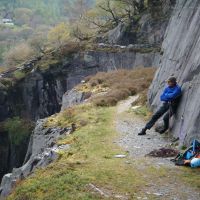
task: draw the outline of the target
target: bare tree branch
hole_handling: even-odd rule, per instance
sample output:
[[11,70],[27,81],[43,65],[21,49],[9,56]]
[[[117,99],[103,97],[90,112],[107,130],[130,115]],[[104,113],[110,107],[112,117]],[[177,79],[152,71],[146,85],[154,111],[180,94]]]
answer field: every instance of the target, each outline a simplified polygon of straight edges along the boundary
[[99,5],[100,8],[105,11],[111,14],[111,15],[113,19],[116,24],[117,25],[118,25],[120,21],[118,17],[116,16],[115,15],[114,11],[112,9],[110,4],[110,0],[107,0],[106,4],[107,2],[107,8],[101,5]]

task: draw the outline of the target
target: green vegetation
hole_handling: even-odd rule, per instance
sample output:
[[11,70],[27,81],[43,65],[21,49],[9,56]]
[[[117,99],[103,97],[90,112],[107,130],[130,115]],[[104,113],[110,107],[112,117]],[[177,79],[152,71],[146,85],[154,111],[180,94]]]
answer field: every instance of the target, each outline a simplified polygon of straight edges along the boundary
[[[125,23],[127,27],[127,33],[133,31],[135,35],[140,28],[138,22],[142,15],[150,6],[149,1],[105,0],[60,0],[56,1],[52,0],[32,0],[28,1],[22,0],[10,0],[0,2],[0,9],[1,11],[0,18],[9,18],[13,20],[14,25],[0,24],[0,64],[9,67],[13,67],[35,57],[43,55],[49,50],[55,50],[71,42],[87,42],[89,47],[96,39],[97,35],[107,36],[106,32],[117,26],[120,23]],[[135,51],[146,53],[154,51],[159,51],[159,48],[132,49]],[[110,51],[119,51],[115,49],[106,49]],[[134,30],[130,27],[134,24]]]
[[[59,159],[45,168],[38,169],[28,178],[19,182],[13,192],[8,198],[8,200],[64,200],[68,199],[83,200],[116,199],[116,195],[121,196],[125,199],[135,199],[139,196],[142,198],[157,199],[153,193],[148,194],[143,191],[149,191],[153,182],[162,186],[175,180],[176,184],[193,184],[195,189],[200,187],[198,177],[199,171],[186,168],[178,170],[168,166],[154,165],[151,158],[145,157],[132,160],[128,157],[120,159],[113,157],[118,154],[122,154],[127,155],[127,153],[118,146],[115,142],[119,136],[115,129],[116,107],[103,107],[97,106],[92,102],[88,102],[65,110],[48,118],[45,127],[68,127],[75,123],[77,128],[73,134],[63,137],[57,141],[57,145],[62,145],[69,144],[71,148],[66,151],[61,151],[59,155]],[[78,89],[86,92],[90,91],[94,96],[103,92],[107,92],[107,89],[112,88],[112,84],[116,86],[116,80],[119,82],[127,77],[126,71],[121,72],[109,72],[105,78],[105,74],[97,75],[86,79],[87,83],[78,86]],[[18,118],[13,118],[7,125],[9,132],[14,133],[24,133],[22,126],[22,121]],[[145,71],[153,73],[150,69],[137,69],[137,79],[134,79],[131,71],[132,77],[134,81],[139,80],[143,82]],[[124,113],[119,116],[121,120],[126,121],[127,117],[133,117],[133,113]],[[107,194],[109,197],[103,196],[91,188],[91,184]],[[137,110],[140,115],[146,115],[147,109],[144,105]],[[14,140],[19,142],[19,139]]]
[[[91,106],[92,105],[79,105],[72,108],[67,109],[64,111],[51,117],[49,117],[46,126],[49,127],[54,127],[58,126],[65,127],[69,127],[72,123],[76,123],[77,128],[78,127],[83,127],[81,126],[86,125],[89,123],[93,123],[95,124],[97,120],[96,118],[92,118],[94,117],[93,114],[95,112],[96,108]],[[87,112],[87,110],[90,110],[90,112]]]
[[19,117],[16,117],[9,119],[5,122],[4,127],[5,131],[7,131],[11,139],[12,144],[16,145],[20,145],[21,144],[30,136],[33,126],[31,122],[21,119]]
[[18,81],[19,80],[25,77],[27,75],[23,72],[18,70],[19,71],[15,71],[14,74],[14,79],[15,77]]
[[40,71],[45,71],[49,69],[53,66],[59,67],[58,66],[60,65],[60,61],[57,59],[51,58],[46,59],[48,60],[43,59],[42,61],[37,64],[37,66],[42,70]]
[[[10,14],[14,15],[14,21],[18,24],[24,24],[22,23],[31,20],[33,24],[36,20],[43,22],[54,23],[61,19],[65,16],[69,18],[71,17],[73,11],[75,11],[74,5],[75,6],[76,5],[77,6],[79,2],[81,5],[81,0],[27,0],[14,0],[16,1],[10,0],[1,0],[0,4],[0,8],[2,16],[3,17]],[[91,4],[95,1],[91,0],[82,0],[82,4],[86,4],[87,6],[91,6]],[[78,11],[75,13],[78,14]]]
[[188,185],[193,185],[191,186],[198,188],[196,189],[200,189],[199,173],[199,168],[195,169],[190,170],[192,169],[190,168],[184,168],[183,170],[183,174],[182,172],[181,177],[183,181],[188,183]]
[[140,106],[133,110],[134,113],[143,117],[145,117],[149,116],[149,112],[150,113],[148,108],[146,107],[148,106]]
[[[75,20],[79,20],[81,15],[89,9],[94,5],[94,0],[31,0],[27,1],[23,0],[12,0],[4,1],[4,0],[0,2],[0,47],[0,64],[3,64],[8,67],[16,67],[16,65],[25,61],[44,53],[46,49],[55,48],[55,39],[62,43],[65,42],[66,44],[66,31],[68,35],[72,31],[71,27]],[[54,32],[61,29],[57,29],[64,23],[71,21],[71,25],[68,27],[63,27],[62,29],[63,35]],[[1,20],[5,18],[11,20],[12,20],[13,25],[4,24]],[[13,55],[16,55],[15,58],[21,55],[20,57],[24,55],[25,59],[13,59]],[[49,42],[47,37],[49,30],[51,35]],[[22,44],[26,45],[26,50],[24,50],[24,46],[20,45]],[[55,34],[51,34],[53,31]]]
[[[66,144],[70,144],[70,150],[60,153],[60,157],[57,161],[42,169],[38,169],[34,174],[27,179],[18,183],[16,188],[7,200],[47,200],[64,200],[69,199],[82,200],[115,199],[115,195],[119,195],[130,199],[134,199],[138,196],[148,196],[149,199],[156,199],[155,195],[151,194],[144,194],[144,189],[154,181],[158,184],[163,185],[170,182],[171,178],[177,176],[176,183],[181,184],[186,183],[194,185],[194,188],[199,188],[198,170],[192,170],[188,168],[177,170],[173,168],[159,166],[149,165],[150,160],[147,158],[131,161],[129,158],[119,159],[114,158],[114,155],[121,154],[128,154],[113,142],[118,136],[114,129],[113,123],[116,115],[116,107],[96,107],[92,104],[86,104],[71,108],[50,118],[46,126],[69,126],[72,122],[78,124],[78,130],[71,135],[61,139],[58,142],[59,145]],[[109,195],[109,198],[103,196],[93,190],[89,185],[92,184],[99,189]],[[86,121],[84,125],[79,122],[82,120]],[[141,169],[141,163],[144,163]]]
[[71,144],[71,149],[67,152],[62,154],[59,160],[49,166],[45,169],[40,169],[32,176],[23,182],[19,183],[15,191],[8,199],[11,200],[17,200],[22,199],[31,200],[33,199],[42,200],[49,199],[47,200],[86,199],[104,199],[104,198],[90,189],[89,184],[91,183],[102,190],[108,191],[112,195],[119,195],[128,196],[133,199],[136,192],[139,192],[139,187],[144,184],[144,180],[142,180],[140,173],[130,165],[126,164],[124,159],[118,159],[114,158],[114,155],[124,153],[122,154],[127,154],[112,142],[117,136],[113,126],[113,122],[115,114],[115,108],[97,108],[91,104],[85,104],[87,105],[76,106],[76,107],[56,116],[53,123],[50,118],[48,126],[59,124],[64,126],[72,122],[79,124],[81,119],[83,119],[88,123],[83,126],[79,126],[77,131],[72,135],[57,142],[61,144]]

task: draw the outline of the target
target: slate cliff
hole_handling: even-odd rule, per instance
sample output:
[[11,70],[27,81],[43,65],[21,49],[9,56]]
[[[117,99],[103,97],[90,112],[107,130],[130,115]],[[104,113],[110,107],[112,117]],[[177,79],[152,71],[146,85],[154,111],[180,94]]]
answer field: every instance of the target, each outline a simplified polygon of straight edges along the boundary
[[[54,64],[49,64],[48,69],[43,70],[39,63],[36,68],[28,66],[22,69],[23,74],[25,70],[29,71],[26,76],[12,86],[6,89],[3,87],[0,88],[0,121],[2,121],[9,117],[16,116],[25,117],[34,120],[40,119],[51,115],[60,111],[61,106],[62,96],[66,91],[71,89],[87,76],[97,73],[99,71],[108,71],[123,68],[133,68],[139,66],[156,66],[159,59],[159,52],[151,52],[145,53],[135,52],[126,47],[121,50],[117,47],[111,50],[104,50],[109,47],[103,46],[101,51],[95,51],[77,52],[69,56],[66,56],[61,59],[59,58]],[[40,63],[43,64],[44,60]]]
[[[7,87],[0,83],[0,123],[10,117],[17,116],[35,121],[49,116],[60,111],[61,107],[62,99],[64,93],[72,88],[83,80],[86,76],[94,74],[100,71],[108,71],[121,68],[133,68],[139,65],[148,66],[157,65],[154,61],[158,62],[159,58],[159,52],[142,53],[131,51],[130,48],[123,48],[119,50],[120,47],[116,47],[114,52],[105,51],[105,47],[101,47],[102,51],[96,51],[76,52],[73,54],[65,57],[48,66],[48,69],[44,69],[39,65],[46,61],[43,61],[32,67],[30,63],[23,66],[17,71],[23,74],[25,70],[27,75],[23,78],[17,81],[11,86]],[[0,130],[0,180],[5,173],[11,172],[13,168],[20,167],[23,163],[24,157],[25,157],[28,144],[27,139],[23,145],[22,144],[15,147],[12,145],[7,132]],[[8,74],[2,75],[7,79],[12,75]],[[4,84],[5,80],[2,81]]]
[[[159,97],[162,90],[165,84],[165,80],[171,75],[177,76],[179,84],[182,86],[183,91],[183,95],[181,103],[175,120],[176,120],[172,129],[172,133],[177,137],[181,138],[181,143],[189,144],[193,138],[200,139],[200,122],[199,124],[200,116],[200,103],[199,99],[200,93],[200,24],[200,0],[178,0],[172,16],[170,20],[162,47],[163,57],[162,55],[160,66],[157,72],[149,91],[149,102],[152,106],[153,110],[160,104]],[[182,114],[183,118],[181,119]]]
[[[108,71],[122,68],[126,68],[130,69],[139,66],[149,67],[158,65],[160,58],[160,45],[163,39],[163,35],[167,26],[170,13],[171,5],[170,0],[166,0],[162,5],[165,7],[159,7],[159,11],[163,11],[161,15],[166,17],[152,18],[151,13],[146,13],[140,20],[138,25],[140,31],[135,32],[137,27],[133,27],[133,35],[127,40],[126,30],[124,33],[118,26],[108,34],[113,39],[113,35],[119,35],[113,43],[113,41],[108,44],[94,44],[98,47],[83,51],[79,49],[71,54],[58,59],[53,56],[53,63],[46,63],[47,68],[42,66],[46,61],[38,63],[36,61],[36,66],[29,63],[19,68],[18,71],[22,70],[22,72],[27,71],[26,75],[9,88],[6,88],[0,84],[0,98],[0,121],[3,121],[9,117],[18,116],[36,121],[39,119],[49,116],[60,111],[61,107],[62,97],[64,93],[72,88],[87,76],[94,74],[100,71]],[[9,192],[16,180],[20,179],[32,172],[33,168],[32,164],[36,162],[36,165],[41,166],[43,162],[38,160],[38,157],[35,158],[30,152],[31,144],[32,139],[29,144],[29,147],[26,159],[30,163],[23,168],[14,169],[12,174],[5,175],[2,183],[3,187],[0,189],[3,196],[6,196]],[[4,134],[0,134],[0,140],[5,141],[4,144],[0,144],[0,155],[4,155],[1,160],[7,160],[10,156],[9,139],[5,132]],[[1,175],[11,171],[12,168],[18,167],[23,164],[23,159],[25,155],[20,156],[20,164],[13,163],[10,166],[9,162],[0,162],[0,169]],[[35,134],[48,139],[47,134],[51,136],[52,130],[37,129],[36,125]],[[45,152],[41,152],[40,159],[41,161],[45,156]],[[9,77],[9,73],[5,75],[0,74],[0,77]],[[53,144],[47,144],[47,148],[53,147]],[[51,155],[51,148],[47,153]],[[121,35],[126,41],[121,40]],[[62,135],[59,130],[57,135]],[[43,122],[39,120],[37,125]],[[38,150],[43,147],[37,146]],[[121,46],[117,44],[122,44],[127,46]],[[136,37],[135,41],[132,36]]]

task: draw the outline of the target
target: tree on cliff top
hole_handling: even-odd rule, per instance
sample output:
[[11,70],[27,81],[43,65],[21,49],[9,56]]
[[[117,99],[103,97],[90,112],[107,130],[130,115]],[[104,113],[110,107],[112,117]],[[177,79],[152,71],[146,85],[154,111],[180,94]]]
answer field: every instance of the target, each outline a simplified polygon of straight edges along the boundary
[[12,67],[22,63],[28,60],[29,60],[34,57],[35,53],[33,49],[26,43],[22,43],[15,46],[15,47],[11,49],[4,55],[4,59],[7,66]]
[[[80,40],[83,40],[87,38],[91,38],[91,37],[96,35],[97,33],[106,32],[115,27],[120,23],[123,22],[130,24],[131,23],[132,24],[137,23],[138,20],[141,12],[145,10],[147,3],[143,0],[97,0],[96,2],[96,6],[90,9],[82,16],[80,20],[77,20],[76,25],[73,32],[74,32],[74,36]],[[84,27],[87,27],[87,31],[85,31]]]
[[121,22],[126,21],[132,22],[135,18],[135,14],[136,15],[140,14],[145,8],[144,0],[104,0],[103,2],[101,1],[97,1],[97,7],[103,11],[104,11],[105,17],[106,19],[111,21],[114,25],[118,25],[120,21]]
[[48,40],[49,42],[53,47],[58,48],[65,44],[70,38],[70,31],[69,26],[65,23],[61,23],[59,24],[50,30],[48,36]]

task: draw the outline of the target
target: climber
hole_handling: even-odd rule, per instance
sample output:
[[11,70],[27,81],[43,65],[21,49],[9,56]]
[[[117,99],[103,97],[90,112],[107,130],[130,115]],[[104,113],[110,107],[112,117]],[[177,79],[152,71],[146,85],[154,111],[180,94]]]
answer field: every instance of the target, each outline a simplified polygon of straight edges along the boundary
[[181,88],[177,83],[177,82],[176,78],[172,76],[167,81],[168,86],[165,89],[163,93],[160,97],[160,99],[163,103],[163,104],[153,116],[143,129],[137,134],[140,135],[146,135],[146,131],[152,128],[153,126],[160,117],[164,114],[165,114],[163,118],[164,123],[164,127],[158,132],[161,134],[162,134],[168,130],[169,126],[169,122],[170,118],[175,112],[177,108],[178,104],[181,94]]

